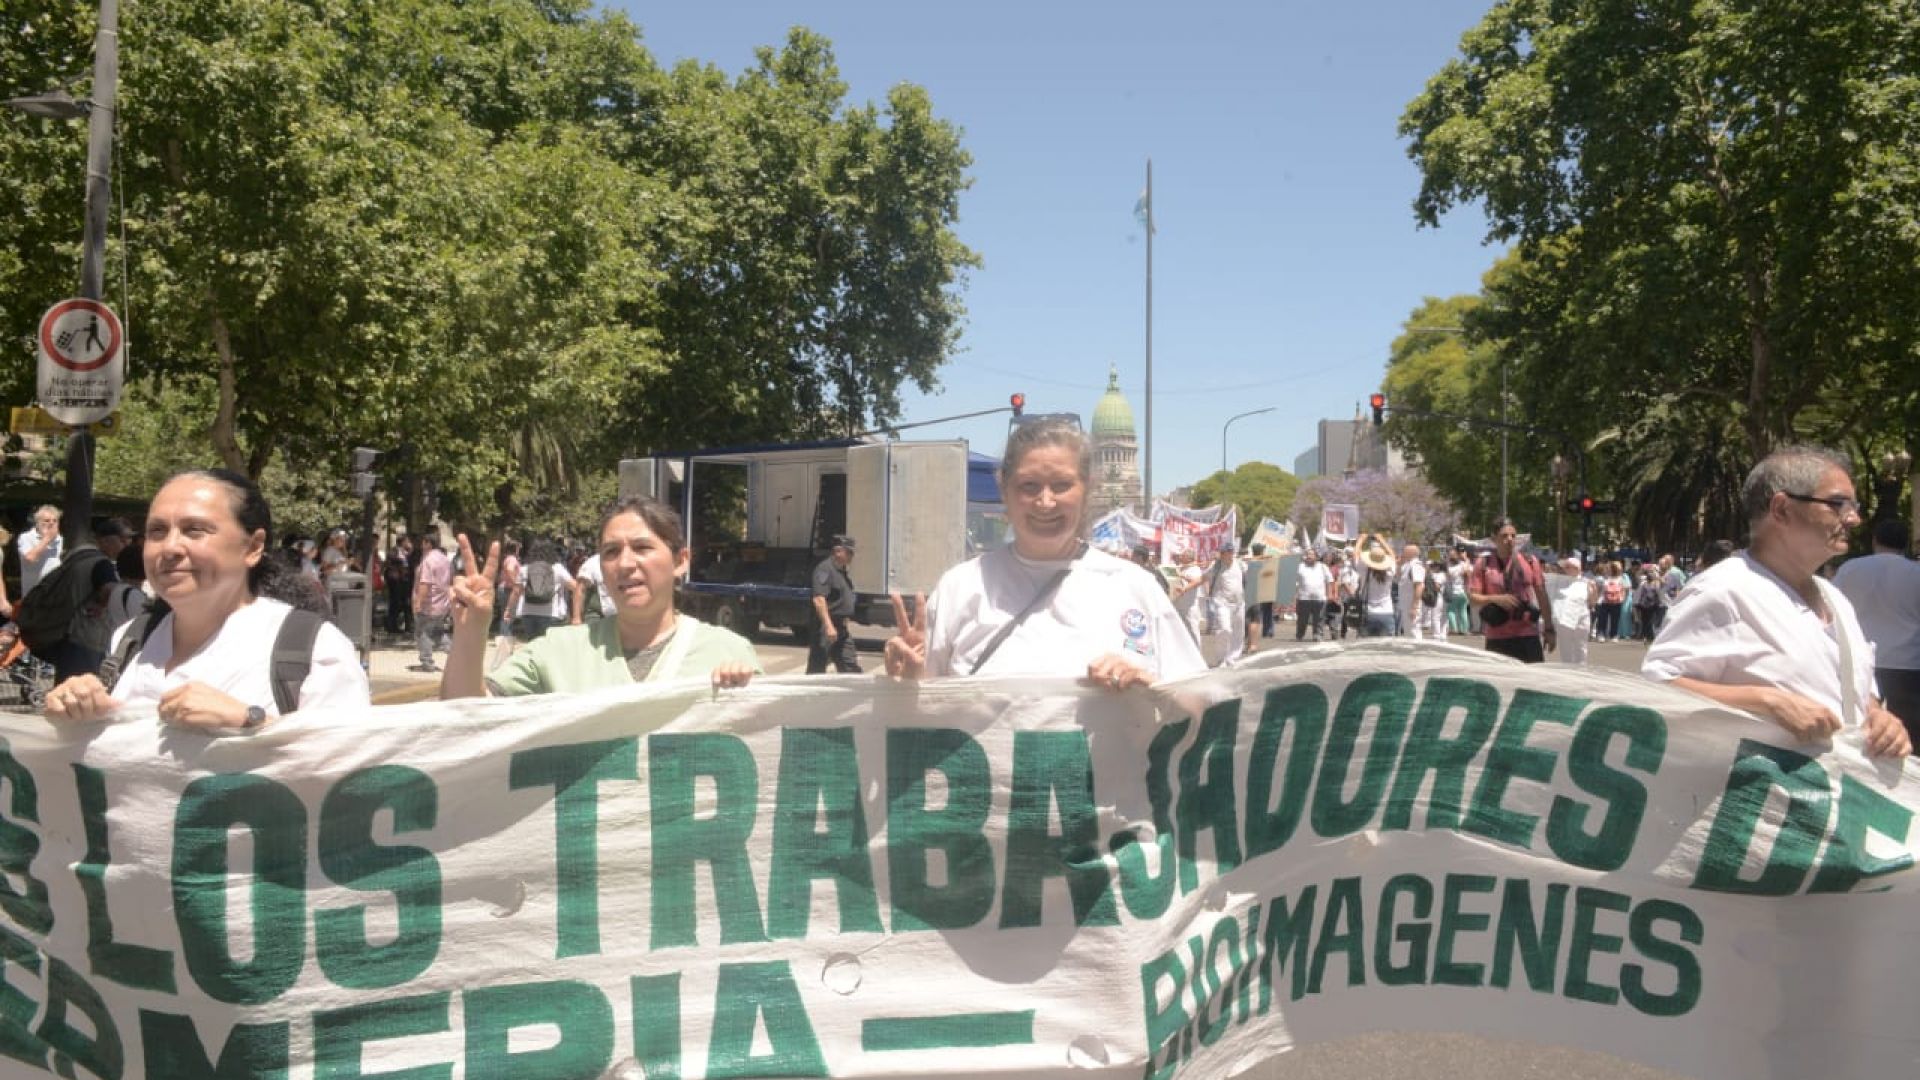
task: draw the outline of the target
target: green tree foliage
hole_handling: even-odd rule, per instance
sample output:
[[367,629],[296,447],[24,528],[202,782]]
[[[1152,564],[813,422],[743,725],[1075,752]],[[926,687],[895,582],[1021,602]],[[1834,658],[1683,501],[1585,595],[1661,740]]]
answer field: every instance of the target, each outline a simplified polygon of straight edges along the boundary
[[[1501,402],[1505,341],[1488,339],[1482,329],[1485,306],[1477,295],[1425,299],[1407,319],[1402,333],[1392,344],[1383,387],[1391,406],[1383,432],[1467,521],[1483,529],[1501,513],[1502,420],[1516,426],[1507,430],[1507,513],[1523,530],[1544,533],[1551,526],[1559,501],[1579,493],[1578,459],[1586,448],[1572,433],[1585,427],[1561,414],[1550,414],[1508,388],[1508,408],[1503,412]],[[1610,490],[1593,454],[1589,454],[1588,490],[1607,498]],[[1496,279],[1513,260],[1507,259],[1488,275]],[[1555,475],[1556,458],[1563,472]]]
[[1194,484],[1191,490],[1191,502],[1197,507],[1233,505],[1239,508],[1242,543],[1249,539],[1263,517],[1284,522],[1301,481],[1294,475],[1272,464],[1255,461],[1242,464],[1232,471],[1220,470]]
[[[905,382],[929,389],[961,326],[960,277],[976,260],[952,233],[969,158],[921,89],[902,84],[880,105],[847,103],[827,41],[799,28],[737,79],[696,63],[660,70],[625,17],[576,0],[352,0],[316,5],[257,0],[146,0],[123,11],[119,194],[124,200],[132,379],[192,387],[209,408],[179,426],[185,451],[260,476],[275,458],[344,484],[347,448],[361,444],[401,452],[385,480],[432,476],[446,515],[464,521],[556,516],[622,453],[673,446],[809,436],[892,421]],[[71,287],[79,247],[83,137],[80,128],[0,114],[0,321],[23,327]],[[0,11],[0,90],[38,90],[88,66],[92,15],[64,4],[52,13]],[[29,345],[0,369],[0,388],[20,403],[31,395]]]
[[[1479,203],[1488,217],[1490,239],[1516,242],[1519,257],[1489,280],[1480,326],[1512,361],[1515,392],[1545,423],[1623,446],[1650,432],[1680,448],[1736,432],[1747,461],[1788,437],[1839,438],[1825,423],[1837,402],[1863,402],[1903,438],[1914,428],[1920,352],[1920,310],[1910,301],[1920,255],[1920,21],[1910,0],[1810,4],[1510,0],[1495,5],[1406,111],[1401,126],[1424,178],[1415,213],[1428,226],[1460,203]],[[1692,490],[1662,503],[1709,507],[1710,493]],[[1714,483],[1715,470],[1665,470]],[[1725,536],[1717,518],[1687,526]]]

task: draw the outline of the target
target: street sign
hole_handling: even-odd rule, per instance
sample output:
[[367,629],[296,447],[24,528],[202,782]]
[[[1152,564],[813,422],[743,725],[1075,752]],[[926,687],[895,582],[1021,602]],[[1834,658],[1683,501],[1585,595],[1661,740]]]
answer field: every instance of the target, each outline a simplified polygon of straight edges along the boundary
[[61,424],[78,426],[103,420],[113,412],[120,399],[124,377],[124,337],[121,322],[105,302],[76,298],[55,303],[43,316],[36,339],[38,355],[37,393],[40,406]]
[[[64,435],[71,429],[42,408],[31,406],[24,407],[16,406],[11,408],[9,430],[12,434],[31,435]],[[120,423],[120,415],[116,412],[97,422],[88,425],[89,430],[96,436],[107,436],[117,433]]]

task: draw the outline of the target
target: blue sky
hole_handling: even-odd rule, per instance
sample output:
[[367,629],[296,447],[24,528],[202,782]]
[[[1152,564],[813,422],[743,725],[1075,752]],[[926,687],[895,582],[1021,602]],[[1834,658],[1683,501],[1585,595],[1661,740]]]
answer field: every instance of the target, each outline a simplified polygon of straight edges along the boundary
[[[1454,213],[1439,229],[1417,229],[1410,208],[1419,180],[1396,129],[1400,114],[1486,10],[1489,0],[1367,0],[1174,5],[1133,3],[706,0],[701,3],[624,4],[661,63],[693,58],[736,74],[751,65],[754,46],[783,42],[788,26],[805,25],[830,39],[852,102],[877,101],[902,80],[927,87],[937,115],[959,126],[974,162],[956,231],[985,260],[965,286],[966,329],[935,394],[908,393],[903,423],[995,407],[1020,389],[1032,411],[1073,411],[1088,419],[1114,364],[1145,436],[1145,238],[1132,213],[1151,156],[1158,230],[1154,239],[1153,482],[1157,492],[1198,480],[1221,466],[1223,423],[1234,414],[1271,406],[1274,412],[1234,422],[1226,445],[1230,464],[1259,459],[1290,469],[1323,418],[1346,418],[1379,385],[1389,344],[1422,297],[1475,291],[1498,251],[1483,245],[1484,221],[1475,210]],[[966,437],[977,449],[998,454],[1004,418],[925,427],[912,437]]]

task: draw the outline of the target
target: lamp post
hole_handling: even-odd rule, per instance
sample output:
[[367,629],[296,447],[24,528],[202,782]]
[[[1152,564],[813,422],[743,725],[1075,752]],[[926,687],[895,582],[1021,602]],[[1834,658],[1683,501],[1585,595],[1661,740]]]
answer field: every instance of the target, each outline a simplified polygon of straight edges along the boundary
[[1565,544],[1564,513],[1566,508],[1567,482],[1571,467],[1565,456],[1556,453],[1551,462],[1551,472],[1554,479],[1556,529],[1556,553],[1564,554]]
[[[81,103],[63,89],[7,100],[5,105],[36,116],[61,120],[89,118],[89,131],[80,297],[91,300],[102,299],[105,249],[111,194],[111,169],[115,122],[118,66],[117,0],[100,0],[95,42],[92,99]],[[90,540],[94,437],[85,425],[71,429],[69,436],[62,534],[69,551]]]
[[1223,425],[1222,432],[1222,472],[1228,471],[1227,437],[1228,428],[1237,420],[1274,411],[1278,407],[1267,407],[1231,416]]

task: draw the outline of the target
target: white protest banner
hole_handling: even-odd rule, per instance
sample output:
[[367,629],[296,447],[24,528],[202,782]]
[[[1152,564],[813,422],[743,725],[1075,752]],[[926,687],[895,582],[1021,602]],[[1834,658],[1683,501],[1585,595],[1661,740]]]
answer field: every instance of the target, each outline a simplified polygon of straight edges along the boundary
[[1852,734],[1816,755],[1768,724],[1630,676],[1518,665],[1466,649],[1413,642],[1296,650],[1152,690],[1111,693],[1067,680],[766,680],[723,694],[687,684],[586,695],[294,716],[250,737],[211,739],[158,725],[150,713],[57,729],[29,716],[0,719],[0,1055],[3,1075],[553,1078],[766,1076],[1227,1078],[1262,1068],[1290,1048],[1374,1030],[1464,1032],[1603,1050],[1696,1077],[1907,1077],[1920,1053],[1910,1000],[1920,956],[1912,826],[1920,785],[1900,764],[1865,760]]

